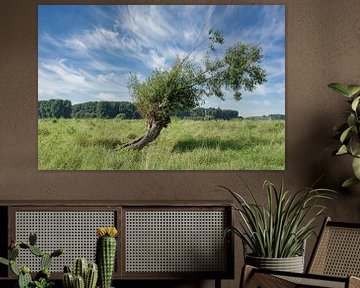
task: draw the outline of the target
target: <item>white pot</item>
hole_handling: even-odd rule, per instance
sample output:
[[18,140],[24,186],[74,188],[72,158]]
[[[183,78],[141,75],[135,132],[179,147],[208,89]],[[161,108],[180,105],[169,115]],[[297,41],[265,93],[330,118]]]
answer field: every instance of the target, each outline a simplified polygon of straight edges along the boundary
[[282,271],[302,273],[304,272],[304,256],[297,256],[286,258],[269,258],[257,257],[249,255],[246,255],[245,259],[245,263],[252,266],[259,268],[273,270],[278,271]]

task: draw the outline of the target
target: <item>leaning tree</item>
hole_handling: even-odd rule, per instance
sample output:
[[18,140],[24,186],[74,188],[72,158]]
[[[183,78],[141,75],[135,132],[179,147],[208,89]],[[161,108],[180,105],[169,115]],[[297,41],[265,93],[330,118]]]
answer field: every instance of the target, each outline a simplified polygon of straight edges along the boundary
[[160,135],[161,131],[169,125],[174,112],[188,110],[199,106],[203,97],[213,95],[224,100],[224,90],[231,90],[235,100],[239,101],[241,97],[241,91],[252,91],[256,86],[266,82],[266,71],[261,67],[262,51],[259,45],[243,43],[238,43],[224,50],[222,57],[218,56],[219,52],[214,48],[224,44],[224,39],[219,31],[209,30],[208,47],[201,60],[194,57],[194,52],[206,43],[197,39],[193,47],[185,57],[177,57],[171,67],[166,69],[155,69],[143,82],[135,75],[131,75],[128,84],[128,88],[136,106],[141,115],[146,119],[147,129],[145,134],[122,146],[140,150],[153,141]]

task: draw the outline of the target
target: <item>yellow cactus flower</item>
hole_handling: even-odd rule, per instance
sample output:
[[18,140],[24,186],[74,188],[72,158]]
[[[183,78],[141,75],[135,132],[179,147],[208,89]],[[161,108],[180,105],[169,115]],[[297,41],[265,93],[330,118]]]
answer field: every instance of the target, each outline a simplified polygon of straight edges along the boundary
[[97,230],[97,236],[100,237],[108,236],[112,237],[116,237],[118,233],[117,229],[114,227],[99,227]]

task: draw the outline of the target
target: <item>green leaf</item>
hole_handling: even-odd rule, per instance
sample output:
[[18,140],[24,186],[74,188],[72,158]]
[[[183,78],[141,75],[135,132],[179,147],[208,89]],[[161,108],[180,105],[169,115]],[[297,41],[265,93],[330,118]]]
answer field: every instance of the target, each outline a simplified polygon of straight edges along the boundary
[[356,117],[355,115],[351,113],[348,117],[347,119],[347,123],[349,127],[354,126],[355,126],[356,122]]
[[359,157],[360,155],[360,139],[358,135],[356,134],[355,134],[351,136],[348,145],[348,149],[354,157]]
[[355,98],[352,102],[351,106],[352,110],[356,111],[358,105],[360,100],[360,96],[359,96]]
[[349,85],[348,84],[347,89],[349,92],[351,96],[353,96],[360,92],[360,85]]
[[0,258],[0,263],[5,265],[9,265],[9,260],[5,258],[1,257]]
[[346,85],[339,83],[330,83],[332,84],[328,84],[328,87],[332,89],[343,96],[347,97],[351,97],[351,95]]
[[355,177],[351,177],[353,178],[350,178],[343,182],[342,187],[347,188],[353,185],[360,183],[360,180]]
[[358,179],[360,180],[360,158],[355,157],[353,160],[352,165],[353,170],[355,175],[357,178]]
[[13,273],[18,276],[19,275],[21,271],[19,267],[17,266],[15,261],[10,261],[10,267]]
[[344,130],[340,137],[341,144],[342,142],[343,144],[346,139],[349,133],[352,129],[352,127],[349,127],[345,130]]
[[346,145],[342,145],[338,150],[336,153],[337,156],[340,155],[348,154],[348,151]]

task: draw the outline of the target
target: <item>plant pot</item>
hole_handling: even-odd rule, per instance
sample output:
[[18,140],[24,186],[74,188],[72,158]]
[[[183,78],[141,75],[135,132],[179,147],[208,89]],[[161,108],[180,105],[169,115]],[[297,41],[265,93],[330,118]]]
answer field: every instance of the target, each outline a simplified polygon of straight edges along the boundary
[[277,271],[282,271],[302,273],[304,272],[304,256],[298,256],[286,258],[269,258],[257,257],[249,255],[246,255],[245,259],[245,263],[252,266],[259,268],[272,270]]

